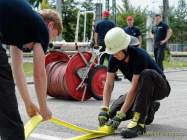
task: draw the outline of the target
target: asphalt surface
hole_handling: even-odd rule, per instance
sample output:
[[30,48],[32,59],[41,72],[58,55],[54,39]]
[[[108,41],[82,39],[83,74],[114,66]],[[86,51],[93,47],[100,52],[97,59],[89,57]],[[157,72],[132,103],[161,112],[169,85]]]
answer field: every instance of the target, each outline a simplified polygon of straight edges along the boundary
[[[134,139],[137,140],[187,140],[187,71],[183,71],[181,72],[170,72],[166,74],[172,88],[170,96],[161,101],[161,107],[156,114],[154,122],[150,125],[146,127],[148,132],[146,134]],[[102,105],[102,101],[96,101],[94,98],[84,102],[67,101],[48,97],[48,104],[52,111],[54,116],[61,119],[82,127],[92,129],[97,129],[98,124],[97,117],[99,110],[100,106]],[[40,125],[32,134],[28,140],[61,140],[72,137],[77,136],[82,134],[57,125],[53,124],[49,122],[45,122]],[[130,84],[126,79],[120,82],[116,82],[113,95],[111,100],[113,101],[118,98],[118,96],[126,92]],[[102,138],[102,140],[118,140],[122,139],[119,133],[121,129],[127,125],[129,121],[126,121],[121,124],[118,130],[115,135],[109,136]],[[20,113],[22,118],[25,124],[29,119],[24,110],[24,106],[17,92],[18,97]],[[36,98],[33,85],[29,85],[29,90],[33,100],[36,102]]]

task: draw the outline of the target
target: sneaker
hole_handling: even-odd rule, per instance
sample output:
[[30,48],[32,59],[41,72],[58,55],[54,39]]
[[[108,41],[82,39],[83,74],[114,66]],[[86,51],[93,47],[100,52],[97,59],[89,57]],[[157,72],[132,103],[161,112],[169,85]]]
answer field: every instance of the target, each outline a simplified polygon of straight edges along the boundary
[[154,101],[150,109],[149,110],[145,123],[147,125],[149,125],[153,122],[154,118],[155,112],[158,111],[158,110],[160,106],[160,102]]
[[145,125],[142,126],[141,124],[138,124],[132,128],[125,128],[127,129],[123,128],[121,131],[121,133],[120,133],[123,138],[132,138],[136,137],[140,135],[143,135],[146,131]]

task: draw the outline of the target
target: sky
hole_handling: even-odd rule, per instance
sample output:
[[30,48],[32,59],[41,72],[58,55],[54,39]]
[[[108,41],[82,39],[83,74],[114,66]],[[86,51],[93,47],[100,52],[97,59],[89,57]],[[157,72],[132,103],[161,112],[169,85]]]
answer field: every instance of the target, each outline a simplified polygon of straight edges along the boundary
[[[139,6],[143,8],[148,8],[154,10],[155,12],[159,12],[159,10],[160,8],[158,7],[162,5],[162,0],[129,0],[129,1],[133,6],[137,7]],[[175,6],[177,5],[179,0],[169,0],[169,5],[171,6]],[[116,0],[116,1],[119,6],[122,2],[122,0]],[[104,0],[95,0],[98,1],[106,1]],[[110,0],[110,4],[112,1],[113,0]],[[185,0],[186,2],[187,4],[187,0]],[[148,6],[149,4],[149,8]]]
[[[147,4],[151,4],[157,6],[162,4],[162,0],[129,0],[130,3],[135,6],[139,6],[143,7],[149,5]],[[169,0],[170,5],[173,5],[177,3],[179,1],[177,0]],[[118,0],[120,1],[122,0]]]
[[[143,8],[147,8],[156,11],[154,12],[159,12],[160,8],[158,7],[162,5],[162,0],[129,0],[129,1],[133,6],[138,7],[139,6]],[[178,1],[179,0],[169,0],[169,5],[172,6],[177,5]],[[120,1],[122,0],[118,0]]]

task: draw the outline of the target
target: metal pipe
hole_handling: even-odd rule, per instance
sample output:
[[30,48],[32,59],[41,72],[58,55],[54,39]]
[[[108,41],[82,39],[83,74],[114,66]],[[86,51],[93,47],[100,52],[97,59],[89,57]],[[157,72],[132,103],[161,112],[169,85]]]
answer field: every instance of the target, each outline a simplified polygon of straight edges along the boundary
[[53,42],[53,45],[56,46],[69,47],[79,45],[77,46],[84,47],[85,46],[86,47],[90,45],[90,42],[68,42],[60,41],[57,41]]
[[95,28],[95,24],[96,16],[95,12],[92,12],[93,14],[92,29],[90,39],[91,43],[93,40],[94,32]]
[[91,36],[89,41],[92,41],[93,40],[93,36],[94,28],[95,20],[96,16],[94,11],[87,11],[81,12],[79,11],[77,15],[77,22],[75,36],[75,42],[76,42],[80,41],[78,39],[79,32],[80,18],[81,15],[84,15],[84,32],[83,30],[84,33],[83,38],[83,42],[86,42],[86,28],[87,18],[87,14],[93,14],[92,29]]
[[80,10],[77,15],[77,22],[75,36],[75,42],[78,42],[78,39],[79,29],[80,15]]
[[85,11],[84,16],[84,31],[83,42],[87,41],[86,40],[86,29],[87,17],[87,13]]

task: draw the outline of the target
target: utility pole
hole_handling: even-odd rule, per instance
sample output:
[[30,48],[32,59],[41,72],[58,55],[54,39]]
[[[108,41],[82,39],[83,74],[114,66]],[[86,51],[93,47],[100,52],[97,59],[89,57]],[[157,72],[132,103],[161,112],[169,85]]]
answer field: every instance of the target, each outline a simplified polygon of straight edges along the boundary
[[[56,9],[60,15],[61,18],[62,16],[62,4],[63,0],[56,0]],[[62,34],[61,34],[57,37],[57,41],[63,40],[62,39]]]
[[97,2],[95,6],[96,6],[96,10],[95,11],[96,15],[96,19],[95,20],[97,21],[102,19],[102,3],[101,2]]
[[168,24],[168,20],[169,8],[169,0],[163,0],[163,13],[162,18],[163,16],[163,21],[167,24]]
[[62,6],[63,0],[56,0],[56,9],[60,15],[61,17],[62,15]]
[[110,0],[105,0],[105,10],[111,11],[110,10]]
[[116,0],[112,0],[112,14],[114,23],[116,24]]
[[153,50],[153,40],[151,35],[151,31],[153,24],[154,9],[154,0],[151,0],[149,1],[148,10],[146,24],[146,30],[147,28],[146,35],[146,48],[147,52],[151,53]]

